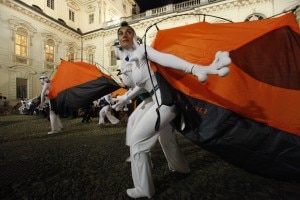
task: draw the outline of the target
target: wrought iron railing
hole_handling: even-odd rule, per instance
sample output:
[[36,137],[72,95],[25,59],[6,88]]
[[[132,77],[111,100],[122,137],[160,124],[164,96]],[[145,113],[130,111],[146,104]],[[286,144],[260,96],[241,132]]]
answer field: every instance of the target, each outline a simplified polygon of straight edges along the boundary
[[191,1],[187,1],[180,3],[167,5],[165,6],[149,10],[146,11],[146,12],[135,15],[133,15],[129,17],[123,17],[117,20],[114,20],[103,23],[103,28],[111,28],[115,27],[119,25],[121,21],[126,21],[130,23],[134,23],[141,20],[148,18],[156,17],[162,15],[172,13],[176,13],[181,12],[210,4],[224,1],[226,0],[189,0]]

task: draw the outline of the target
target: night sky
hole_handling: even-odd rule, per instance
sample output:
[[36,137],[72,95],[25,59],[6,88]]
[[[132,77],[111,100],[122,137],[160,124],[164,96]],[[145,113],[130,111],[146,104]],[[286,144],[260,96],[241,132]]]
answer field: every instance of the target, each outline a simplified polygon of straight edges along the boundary
[[137,4],[138,4],[140,8],[140,12],[142,13],[146,11],[147,10],[155,8],[164,6],[168,4],[174,4],[186,1],[188,0],[135,0]]

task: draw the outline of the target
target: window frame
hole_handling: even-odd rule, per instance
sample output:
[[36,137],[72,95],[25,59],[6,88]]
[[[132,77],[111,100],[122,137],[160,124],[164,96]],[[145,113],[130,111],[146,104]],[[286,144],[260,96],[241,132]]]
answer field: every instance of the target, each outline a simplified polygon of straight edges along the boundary
[[[27,57],[28,55],[28,33],[26,34],[20,32],[22,31],[18,31],[18,30],[23,29],[27,31],[26,29],[22,28],[18,28],[16,32],[15,35],[15,39],[14,43],[15,49],[15,55],[23,57]],[[19,39],[17,38],[20,38],[20,41],[18,41]]]
[[94,57],[95,57],[92,49],[89,49],[88,52],[88,63],[93,64],[94,64]]
[[[50,63],[54,63],[55,59],[55,41],[52,39],[47,39],[47,41],[45,45],[45,61]],[[49,59],[49,57],[51,58],[53,59]]]
[[117,57],[116,57],[114,49],[111,49],[110,52],[110,65],[112,66],[116,66],[117,64]]
[[25,99],[27,98],[28,90],[28,79],[22,78],[16,78],[16,98],[19,99]]
[[75,11],[74,11],[70,9],[69,10],[69,20],[70,20],[74,22],[75,22]]
[[54,0],[47,0],[47,7],[53,10],[54,10],[54,2],[55,4]]
[[67,54],[67,58],[69,62],[74,62],[75,60],[75,51],[74,47],[69,47],[68,50]]
[[93,24],[95,20],[94,21],[95,17],[94,13],[91,14],[89,14],[89,24]]

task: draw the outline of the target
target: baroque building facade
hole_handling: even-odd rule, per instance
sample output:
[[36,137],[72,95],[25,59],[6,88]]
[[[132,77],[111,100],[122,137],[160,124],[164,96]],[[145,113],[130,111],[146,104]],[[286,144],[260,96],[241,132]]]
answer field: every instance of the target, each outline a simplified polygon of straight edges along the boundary
[[233,22],[240,22],[250,20],[258,20],[274,16],[291,9],[296,8],[295,12],[296,18],[300,23],[300,9],[295,6],[299,5],[299,0],[191,0],[176,4],[171,4],[133,15],[135,4],[134,0],[15,0],[0,0],[0,87],[0,96],[6,96],[12,105],[20,101],[20,99],[37,97],[42,89],[38,78],[42,75],[52,77],[60,63],[61,59],[68,60],[72,62],[80,61],[92,63],[105,73],[110,74],[118,83],[119,81],[115,74],[119,64],[114,55],[114,45],[117,38],[117,30],[121,21],[127,21],[134,28],[139,37],[145,36],[146,43],[151,44],[155,37],[157,29],[152,29],[145,33],[150,26],[159,22],[159,29],[172,28],[202,21],[213,23],[227,23],[227,19]]

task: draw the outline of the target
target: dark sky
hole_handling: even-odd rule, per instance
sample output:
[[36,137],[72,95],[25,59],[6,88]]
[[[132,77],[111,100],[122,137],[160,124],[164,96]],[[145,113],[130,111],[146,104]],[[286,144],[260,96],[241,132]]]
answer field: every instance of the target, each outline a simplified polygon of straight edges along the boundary
[[174,4],[186,1],[188,0],[135,0],[137,4],[138,4],[140,8],[140,12],[142,13],[146,11],[147,10],[160,7],[164,6],[168,4]]

